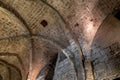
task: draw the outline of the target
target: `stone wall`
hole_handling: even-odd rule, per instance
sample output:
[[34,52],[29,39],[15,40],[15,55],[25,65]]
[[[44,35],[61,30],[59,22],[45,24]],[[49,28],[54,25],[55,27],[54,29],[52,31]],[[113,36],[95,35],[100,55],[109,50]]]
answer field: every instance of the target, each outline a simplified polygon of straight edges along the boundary
[[56,68],[56,70],[55,75],[53,80],[75,80],[76,76],[75,78],[75,73],[74,69],[67,59],[62,60],[64,61],[59,62]]
[[94,75],[95,80],[112,80],[118,77],[120,77],[120,39],[119,35],[120,29],[120,21],[115,18],[112,16],[108,16],[104,21],[98,30],[92,43],[92,47],[91,54],[93,69]]
[[62,53],[63,52],[59,53],[57,62],[55,71],[54,80],[78,80],[77,77],[78,75],[79,77],[79,79],[82,80],[84,79],[84,72],[83,65],[80,59],[80,55],[78,51],[78,49],[75,43],[73,42],[75,41],[70,40],[71,45],[66,49],[66,51],[71,58],[72,56],[73,61],[68,60],[68,58]]

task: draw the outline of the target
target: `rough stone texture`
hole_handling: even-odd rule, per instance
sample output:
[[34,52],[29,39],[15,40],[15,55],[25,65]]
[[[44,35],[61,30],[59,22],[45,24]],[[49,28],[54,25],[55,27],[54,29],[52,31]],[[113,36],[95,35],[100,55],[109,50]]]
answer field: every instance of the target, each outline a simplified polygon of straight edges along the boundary
[[[14,13],[18,18],[21,17],[23,21],[24,20],[25,21],[28,28],[31,34],[40,36],[46,39],[51,40],[62,46],[68,45],[67,44],[66,37],[64,35],[64,31],[62,30],[62,26],[66,26],[65,25],[61,19],[55,11],[55,10],[50,7],[46,4],[40,0],[20,0],[22,1],[16,0],[18,1],[14,0],[1,0],[1,1],[7,8],[8,9]],[[47,21],[48,24],[45,28],[44,26],[40,24],[43,20]]]
[[[0,31],[1,31],[0,34],[0,60],[1,66],[5,66],[6,64],[6,68],[3,67],[3,70],[7,70],[9,74],[8,75],[10,76],[8,76],[5,74],[6,72],[3,74],[0,75],[3,77],[3,80],[8,80],[9,78],[14,79],[12,80],[20,79],[26,79],[27,73],[28,75],[29,65],[29,53],[31,53],[30,46],[30,40],[24,37],[23,35],[25,35],[29,34],[29,33],[22,23],[12,14],[8,11],[0,7],[0,28],[1,26]],[[16,79],[14,77],[15,75],[11,73],[13,73],[18,74],[18,79],[17,77],[16,75]],[[23,78],[20,77],[22,76],[25,75]],[[1,70],[0,72],[2,72]],[[18,36],[20,37],[17,37]]]
[[[53,9],[49,6],[43,2],[39,0],[21,0],[23,1],[17,0],[0,0],[0,28],[0,44],[0,56],[1,61],[2,61],[9,66],[7,63],[8,63],[12,66],[15,66],[15,70],[17,68],[18,70],[16,71],[10,67],[10,71],[9,72],[13,73],[15,72],[16,73],[9,76],[8,79],[10,78],[12,79],[11,80],[19,80],[17,77],[18,77],[23,80],[26,80],[29,76],[29,79],[34,80],[36,79],[36,77],[43,67],[48,64],[56,57],[56,53],[62,48],[64,48],[68,45],[68,41],[65,35],[64,36],[64,31],[62,27],[66,26],[65,25],[64,23],[54,9]],[[12,77],[18,74],[18,76],[14,79]],[[1,76],[4,77],[7,72],[6,73],[5,71],[4,76],[2,73]],[[19,71],[19,75],[18,73]]]
[[116,79],[115,78],[120,76],[120,62],[119,64],[120,58],[120,53],[119,55],[120,47],[120,39],[119,35],[120,29],[120,21],[113,17],[114,16],[109,16],[109,17],[105,19],[103,23],[98,30],[92,44],[92,49],[91,54],[93,67],[94,75],[96,80],[101,80],[105,79],[110,80]]
[[79,80],[77,78],[79,77],[80,80],[84,80],[84,74],[85,76],[84,72],[83,65],[81,61],[80,62],[81,58],[80,60],[80,55],[78,51],[78,49],[75,43],[73,42],[75,41],[70,40],[71,45],[66,49],[66,51],[71,59],[72,60],[67,59],[67,57],[62,53],[63,52],[59,53],[58,58],[56,65],[55,73],[54,78],[53,80]]
[[[110,80],[120,76],[120,62],[119,64],[120,58],[119,51],[120,41],[119,34],[120,30],[119,25],[120,27],[120,21],[109,15],[115,15],[120,9],[120,0],[0,0],[0,79],[7,80],[11,79],[12,80],[24,80],[28,79],[31,80],[35,80],[36,78],[46,65],[47,65],[55,59],[58,53],[64,49],[67,53],[69,59],[64,59],[68,61],[62,62],[61,61],[61,65],[56,65],[58,67],[65,63],[69,61],[71,64],[62,66],[61,70],[57,70],[60,74],[56,72],[55,76],[62,74],[58,79],[62,77],[62,80],[69,79],[68,80],[72,79],[74,80],[76,75],[80,80],[88,79],[86,80],[95,80],[93,79],[99,80],[106,79],[104,80],[110,79]],[[64,66],[65,66],[66,70],[72,69],[70,71],[66,71],[65,74],[60,71],[64,71]],[[80,55],[81,51],[84,54],[81,59]],[[73,41],[71,41],[70,35],[72,35]],[[71,74],[73,78],[68,78]],[[79,40],[79,43],[75,40]],[[66,40],[69,38],[70,41]],[[72,43],[75,41],[77,43]],[[70,46],[69,42],[72,44]],[[68,73],[72,72],[72,74]]]
[[[75,71],[73,67],[70,63],[67,58],[63,59],[62,61],[58,60],[58,61],[55,71],[54,79],[52,80],[76,80],[76,75]],[[61,54],[61,53],[60,52],[60,54]],[[59,57],[59,56],[58,55],[58,57]]]
[[78,38],[82,48],[85,55],[90,55],[86,53],[89,53],[90,47],[93,40],[96,32],[97,32],[97,30],[105,18],[110,14],[114,14],[119,11],[120,7],[120,0],[114,0],[116,1],[112,0],[64,0],[66,1],[60,0],[59,1],[53,0],[43,0],[45,1],[52,6],[58,11],[59,11],[59,12],[63,18],[68,24],[67,23],[68,28],[72,29],[71,30],[77,37]]

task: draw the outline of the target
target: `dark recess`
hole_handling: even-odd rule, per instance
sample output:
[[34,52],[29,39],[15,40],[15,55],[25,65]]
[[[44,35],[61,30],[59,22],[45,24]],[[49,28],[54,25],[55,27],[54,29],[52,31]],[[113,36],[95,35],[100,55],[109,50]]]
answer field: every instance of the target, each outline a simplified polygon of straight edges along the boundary
[[118,11],[115,15],[115,16],[119,21],[120,19],[120,11]]
[[0,74],[0,80],[3,80],[2,76]]
[[57,54],[55,59],[51,61],[51,63],[47,66],[49,66],[48,69],[49,70],[45,78],[45,80],[53,80],[54,73],[55,69],[56,63],[58,56],[58,54]]
[[44,27],[46,27],[48,24],[49,23],[45,20],[42,20],[40,24]]
[[60,62],[61,62],[67,58],[62,52],[60,55],[59,63]]
[[115,78],[117,79],[112,79],[115,80],[120,80],[120,78]]

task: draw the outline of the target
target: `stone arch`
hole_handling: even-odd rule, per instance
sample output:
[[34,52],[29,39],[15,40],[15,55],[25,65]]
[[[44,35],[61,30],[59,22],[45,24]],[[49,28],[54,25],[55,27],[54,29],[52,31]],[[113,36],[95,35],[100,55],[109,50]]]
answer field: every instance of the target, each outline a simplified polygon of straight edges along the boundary
[[[18,1],[19,2],[14,1],[14,0],[12,1],[16,3],[15,4],[11,2],[7,1],[1,1],[1,6],[2,4],[3,8],[9,9],[8,10],[14,14],[15,14],[15,15],[27,28],[29,32],[30,33],[26,36],[27,35],[21,37],[23,37],[29,39],[30,39],[31,43],[32,54],[34,57],[35,53],[37,56],[38,54],[36,54],[36,51],[34,47],[34,46],[36,42],[33,42],[36,40],[36,36],[38,38],[40,38],[40,42],[44,42],[44,41],[57,45],[61,46],[59,48],[64,47],[69,44],[68,43],[66,40],[66,36],[65,38],[64,33],[61,35],[60,33],[64,31],[61,29],[61,25],[62,26],[65,24],[60,21],[62,20],[58,21],[58,24],[55,20],[57,19],[55,17],[59,18],[59,16],[51,9],[47,6],[49,8],[48,13],[50,12],[50,13],[54,12],[55,14],[53,21],[51,24],[47,24],[53,26],[53,30],[55,30],[52,34],[51,31],[52,33],[51,29],[48,29],[48,32],[44,29],[41,27],[40,28],[38,27],[42,25],[38,24],[35,24],[37,23],[33,20],[34,23],[30,22],[32,20],[26,19],[31,16],[25,16],[26,13],[28,12],[25,10],[27,10],[29,10],[29,8],[29,6],[30,8],[29,3],[31,4],[31,0],[30,2],[27,1],[22,1],[25,2],[26,4],[26,8],[28,8],[28,9],[21,11],[23,10],[19,10],[24,6],[18,5],[16,5],[20,2]],[[39,10],[40,10],[39,7],[41,8],[40,4],[39,6],[38,3],[44,5],[46,5],[41,2],[42,1],[38,1],[36,2],[32,2],[36,5],[34,6],[38,6],[34,9]],[[43,33],[39,33],[40,31],[38,30],[42,29],[44,30],[43,32],[41,31]],[[39,14],[41,13],[38,13],[37,16],[41,18],[43,18],[38,15]],[[62,41],[61,40],[60,41],[61,37],[63,37]],[[35,18],[36,18],[36,15],[33,15]],[[61,43],[63,41],[64,43],[65,41],[65,44]],[[44,7],[41,9],[45,9]],[[38,18],[36,19],[34,20],[38,20]],[[24,11],[26,12],[25,13],[24,15]],[[41,44],[44,45],[44,43]],[[52,21],[51,17],[50,18]],[[59,36],[57,35],[60,34]],[[21,2],[22,2],[21,0],[20,3]],[[30,11],[31,10],[32,10],[31,8]],[[33,14],[29,14],[31,15]],[[54,24],[55,22],[55,26]],[[56,35],[53,35],[54,34]],[[18,37],[19,39],[19,36]]]
[[[22,80],[23,79],[22,76],[20,69],[13,65],[8,63],[8,62],[5,61],[0,59],[0,65],[2,69],[0,69],[1,71],[0,70],[0,75],[2,80]],[[5,70],[6,73],[4,73]]]

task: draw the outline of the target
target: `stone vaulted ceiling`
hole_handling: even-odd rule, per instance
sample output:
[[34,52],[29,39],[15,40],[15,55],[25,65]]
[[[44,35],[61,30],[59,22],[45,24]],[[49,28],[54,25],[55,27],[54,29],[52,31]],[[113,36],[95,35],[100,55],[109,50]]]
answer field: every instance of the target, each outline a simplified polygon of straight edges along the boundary
[[[25,75],[27,76],[29,70],[29,66],[33,67],[32,68],[29,74],[32,76],[31,80],[34,80],[36,76],[39,72],[45,65],[49,63],[49,61],[55,58],[56,56],[56,54],[60,48],[64,48],[68,45],[68,41],[65,35],[63,28],[61,28],[65,26],[65,24],[61,19],[57,13],[50,7],[41,1],[37,0],[36,1],[24,0],[23,1],[19,0],[1,0],[0,3],[1,3],[0,12],[0,31],[1,29],[0,36],[0,51],[1,67],[2,65],[4,70],[9,72],[9,70],[7,69],[6,69],[10,63],[10,69],[12,68],[14,69],[12,66],[14,63],[15,69],[15,71],[17,67],[18,68],[20,76],[17,80],[22,76],[23,76],[22,79],[25,80],[26,77],[24,77]],[[1,73],[1,76],[5,78],[9,78],[10,77],[5,77],[6,75]],[[6,67],[5,69],[4,68],[4,66],[2,64],[8,65]],[[10,61],[6,63],[3,62],[6,61],[9,59]],[[13,76],[12,78],[11,76],[11,80],[14,80]],[[12,76],[12,74],[7,74],[10,75]],[[17,75],[17,71],[16,71],[16,75]],[[6,56],[9,55],[10,57]]]
[[[26,76],[30,74],[29,79],[34,80],[41,69],[52,60],[56,57],[58,51],[63,48],[67,47],[69,44],[69,34],[73,35],[73,39],[80,39],[80,42],[82,46],[83,50],[83,51],[88,49],[85,47],[90,45],[92,41],[97,30],[105,18],[110,14],[114,14],[119,10],[120,0],[116,0],[114,3],[114,0],[0,0],[0,67],[0,73],[1,77],[5,80],[9,80],[10,77],[11,79],[12,80],[22,80],[20,79],[26,80]],[[3,70],[8,74],[6,75],[5,73],[1,72]],[[13,76],[18,75],[20,76],[15,77]],[[84,44],[87,43],[87,45]]]

